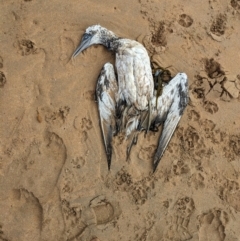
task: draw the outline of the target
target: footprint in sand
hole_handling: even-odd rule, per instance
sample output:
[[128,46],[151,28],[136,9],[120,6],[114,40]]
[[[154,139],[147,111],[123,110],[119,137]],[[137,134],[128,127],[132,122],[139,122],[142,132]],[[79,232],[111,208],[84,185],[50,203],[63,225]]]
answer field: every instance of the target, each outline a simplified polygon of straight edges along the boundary
[[144,147],[141,148],[139,153],[138,156],[141,160],[146,161],[150,161],[152,158],[154,154],[155,146],[151,145],[152,146]]
[[[37,111],[37,121],[41,123],[44,116],[44,119],[47,123],[51,125],[55,125],[61,127],[66,121],[68,115],[70,111],[70,107],[66,106],[58,108],[59,109],[54,109],[47,106],[46,107],[38,108]],[[41,116],[42,114],[42,118]]]
[[6,83],[6,79],[5,75],[1,70],[0,73],[0,88],[3,88]]
[[240,9],[240,1],[238,0],[231,0],[231,5],[234,9],[239,11]]
[[228,216],[226,212],[219,210],[215,209],[208,212],[209,213],[202,214],[199,218],[200,227],[199,230],[199,241],[222,241],[224,240],[226,235],[225,232],[225,225],[227,224],[228,220]]
[[89,90],[83,93],[83,98],[90,101],[96,101],[97,97],[96,96],[95,90]]
[[189,221],[190,223],[190,218],[195,209],[195,205],[193,199],[189,197],[185,196],[187,197],[180,198],[177,200],[173,207],[172,211],[172,215],[169,217],[167,217],[171,220],[168,222],[168,226],[165,233],[164,234],[164,240],[183,241],[188,240],[192,238],[192,235],[188,229]]
[[18,41],[18,44],[17,44],[19,51],[23,56],[27,55],[34,54],[38,53],[38,49],[35,47],[35,43],[30,40],[23,39],[23,40]]
[[199,144],[200,139],[200,135],[199,137],[197,130],[194,128],[190,126],[185,130],[184,137],[184,139],[185,143],[184,141],[185,145],[184,143],[186,149],[188,150],[193,149],[199,149],[200,147],[200,142]]
[[88,230],[89,226],[105,225],[112,221],[116,218],[121,214],[121,210],[118,202],[114,201],[109,202],[103,194],[94,198],[89,202],[89,206],[83,209],[81,203],[77,200],[70,203],[64,199],[62,203],[62,208],[65,221],[66,229],[67,240],[74,240],[79,238],[84,235],[84,231]]
[[208,59],[204,59],[203,61],[205,66],[205,72],[207,73],[208,77],[212,79],[220,77],[224,75],[225,75],[225,73],[222,69],[222,66],[216,61],[212,58]]
[[153,31],[152,31],[153,33],[151,38],[151,42],[154,46],[158,47],[159,46],[165,46],[167,45],[166,32],[167,34],[165,24],[162,20],[161,22],[157,23],[154,22],[152,27]]
[[40,240],[40,233],[42,229],[43,215],[43,211],[42,206],[39,201],[34,195],[33,193],[25,189],[21,188],[22,189],[16,189],[12,190],[9,196],[9,203],[11,203],[11,206],[8,211],[8,215],[5,219],[6,222],[4,226],[4,230],[6,230],[6,234],[8,234],[8,239],[1,239],[1,233],[0,236],[0,240],[17,240],[21,241],[28,240]]
[[0,240],[3,241],[8,241],[8,240],[4,232],[4,227],[2,226],[4,226],[1,222],[0,224]]
[[63,65],[67,64],[69,62],[71,54],[72,54],[74,47],[74,43],[72,39],[67,36],[64,36],[66,34],[68,34],[68,32],[64,32],[64,33],[65,34],[60,37],[61,50],[60,54],[61,53],[59,58]]
[[240,152],[240,136],[239,134],[237,135],[231,135],[229,138],[229,148],[231,152],[235,154],[236,158],[238,156],[239,158]]
[[176,175],[180,175],[184,174],[189,173],[190,169],[188,165],[181,160],[178,160],[177,162],[173,164],[172,170],[175,176]]
[[196,122],[198,122],[200,119],[200,113],[194,110],[190,110],[188,113],[188,118],[193,121]]
[[0,68],[3,68],[3,59],[0,55]]
[[85,143],[84,142],[88,139],[88,131],[92,129],[93,128],[93,124],[91,120],[86,117],[82,118],[81,119],[78,115],[74,120],[74,123],[73,124],[76,129],[80,131],[81,135],[81,142]]
[[206,111],[212,114],[216,113],[218,110],[219,109],[217,104],[215,102],[206,100],[203,102],[203,106],[205,110]]
[[199,172],[194,173],[190,178],[189,177],[188,184],[189,186],[193,186],[196,190],[201,189],[203,189],[205,186],[205,179],[203,175]]
[[193,20],[189,15],[185,14],[181,14],[179,17],[178,23],[182,26],[187,28],[191,26],[193,24]]
[[210,28],[211,33],[212,33],[218,36],[224,35],[226,27],[226,23],[227,19],[225,15],[223,14],[218,14],[216,18],[214,20]]

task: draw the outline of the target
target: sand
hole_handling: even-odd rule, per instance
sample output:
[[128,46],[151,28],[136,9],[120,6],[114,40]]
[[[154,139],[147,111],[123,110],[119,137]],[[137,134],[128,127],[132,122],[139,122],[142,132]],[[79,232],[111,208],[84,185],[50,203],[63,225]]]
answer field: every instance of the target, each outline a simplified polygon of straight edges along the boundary
[[[240,4],[238,0],[183,1],[151,0],[116,1],[104,0],[75,1],[9,0],[1,1],[0,20],[1,42],[0,59],[0,241],[63,241],[68,240],[97,241],[141,241],[145,240],[162,241],[199,241],[240,241],[240,162],[240,109],[239,105],[240,97],[240,44]],[[73,61],[69,60],[87,26],[99,24],[113,31],[119,36],[137,40],[145,45],[152,60],[163,67],[168,67],[173,75],[182,72],[188,73],[190,101],[155,174],[152,174],[152,158],[158,142],[159,133],[151,133],[145,138],[141,134],[138,145],[133,148],[129,164],[125,161],[126,155],[126,143],[122,137],[115,138],[111,172],[107,171],[107,163],[100,130],[97,106],[94,100],[94,94],[97,78],[104,63],[109,62],[114,63],[114,55],[102,46],[91,47]]]

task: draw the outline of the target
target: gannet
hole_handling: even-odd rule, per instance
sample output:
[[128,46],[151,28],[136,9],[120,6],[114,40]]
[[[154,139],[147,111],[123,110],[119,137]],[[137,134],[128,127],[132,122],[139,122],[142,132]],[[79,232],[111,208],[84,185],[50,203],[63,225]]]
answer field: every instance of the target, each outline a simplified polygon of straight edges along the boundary
[[[84,50],[93,45],[100,44],[105,46],[109,50],[115,52],[116,56],[115,65],[116,65],[118,82],[118,96],[116,108],[117,108],[116,113],[118,117],[118,130],[124,128],[123,120],[128,109],[133,105],[139,111],[149,110],[148,121],[148,129],[150,124],[151,116],[151,109],[149,106],[153,97],[154,86],[150,60],[147,51],[144,46],[137,41],[118,37],[111,31],[99,25],[95,25],[88,27],[82,37],[81,42],[71,57],[75,57]],[[129,108],[125,108],[126,105]]]
[[[152,116],[150,130],[155,130],[159,125],[163,124],[163,128],[153,162],[153,171],[155,172],[157,167],[182,115],[184,110],[188,103],[188,81],[186,73],[179,73],[167,84],[163,87],[161,96],[158,96],[156,92],[151,101],[151,105],[150,105]],[[99,114],[101,123],[101,126],[108,163],[108,168],[110,169],[112,150],[112,141],[113,135],[117,133],[116,126],[116,110],[115,108],[118,97],[120,85],[117,82],[113,65],[107,62],[103,67],[97,82],[96,92],[98,103]],[[145,121],[139,121],[139,117],[141,118],[147,114],[148,110],[139,112],[134,106],[135,110],[130,111],[126,116],[128,116],[130,120],[126,126],[126,133],[131,133],[135,131],[128,147],[131,149],[131,145],[136,144],[138,133],[142,130],[146,130],[147,126]],[[134,115],[134,111],[137,113]]]

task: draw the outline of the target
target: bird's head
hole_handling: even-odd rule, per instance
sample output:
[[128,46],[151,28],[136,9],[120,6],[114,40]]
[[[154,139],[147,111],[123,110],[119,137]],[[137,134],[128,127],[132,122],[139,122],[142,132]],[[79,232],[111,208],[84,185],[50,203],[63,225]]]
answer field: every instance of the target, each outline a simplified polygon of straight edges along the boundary
[[75,57],[84,50],[93,45],[97,44],[101,44],[106,46],[107,48],[108,46],[108,41],[110,41],[112,39],[116,39],[117,37],[113,32],[99,25],[95,25],[88,27],[82,37],[81,41],[79,45],[73,54],[72,57]]

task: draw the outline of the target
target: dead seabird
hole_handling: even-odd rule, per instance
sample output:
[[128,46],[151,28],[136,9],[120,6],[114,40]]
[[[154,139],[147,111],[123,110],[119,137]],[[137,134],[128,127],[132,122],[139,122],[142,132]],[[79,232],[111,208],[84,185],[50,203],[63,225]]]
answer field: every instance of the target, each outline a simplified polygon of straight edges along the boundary
[[[152,116],[150,129],[156,129],[159,125],[163,124],[163,128],[153,162],[153,171],[155,171],[168,144],[179,122],[184,110],[188,103],[188,81],[186,73],[179,73],[166,85],[163,87],[162,94],[158,97],[156,93],[151,100],[151,110]],[[116,100],[118,99],[119,87],[115,75],[113,65],[107,62],[102,69],[98,79],[96,91],[97,99],[102,131],[109,169],[110,169],[112,150],[112,141],[113,135],[117,132],[116,127]],[[129,118],[132,119],[126,127],[126,132],[136,131],[133,137],[130,141],[130,146],[136,143],[137,134],[142,130],[146,130],[147,126],[144,122],[139,122],[138,114]],[[146,110],[141,112],[141,116],[146,115],[148,111]],[[127,116],[131,116],[128,113]]]
[[141,44],[133,40],[119,38],[112,32],[98,25],[93,25],[86,29],[80,44],[72,56],[74,57],[90,46],[96,44],[103,44],[107,49],[116,53],[116,59],[117,79],[115,75],[113,66],[109,63],[105,64],[98,79],[96,91],[98,102],[98,106],[105,148],[107,156],[108,166],[110,170],[112,151],[112,139],[113,135],[118,133],[119,129],[124,130],[127,136],[131,136],[127,152],[129,156],[132,145],[136,144],[138,133],[142,130],[148,130],[151,124],[151,129],[156,129],[160,124],[164,124],[163,129],[153,163],[153,170],[155,171],[177,125],[188,102],[188,86],[186,74],[182,73],[177,75],[163,88],[161,96],[153,95],[154,87],[150,60],[146,50]]
[[[136,41],[118,37],[111,31],[99,25],[94,25],[89,27],[88,27],[82,37],[80,44],[74,52],[72,57],[76,57],[80,53],[87,48],[93,45],[99,44],[104,45],[107,49],[116,53],[116,64],[118,83],[118,97],[116,106],[117,110],[116,112],[119,120],[118,129],[124,129],[123,120],[128,109],[133,105],[137,110],[142,111],[147,110],[151,111],[150,104],[153,97],[154,86],[149,56],[143,45]],[[148,114],[148,130],[151,118],[151,113]]]

